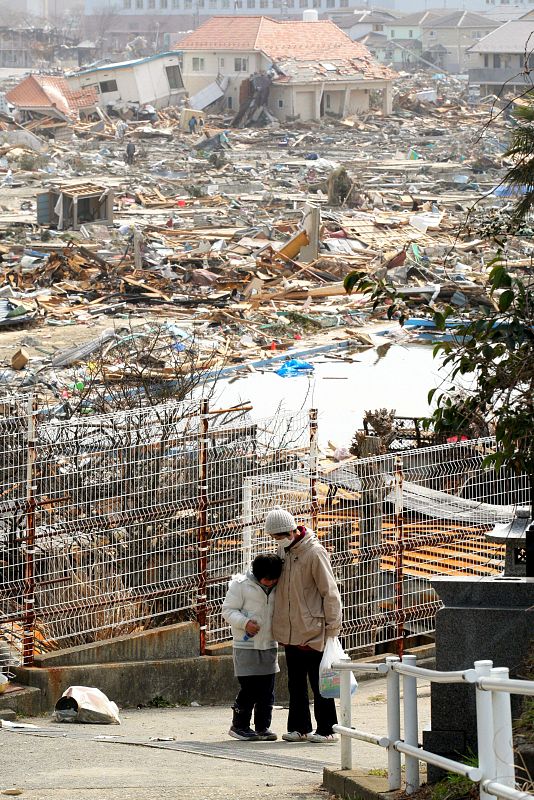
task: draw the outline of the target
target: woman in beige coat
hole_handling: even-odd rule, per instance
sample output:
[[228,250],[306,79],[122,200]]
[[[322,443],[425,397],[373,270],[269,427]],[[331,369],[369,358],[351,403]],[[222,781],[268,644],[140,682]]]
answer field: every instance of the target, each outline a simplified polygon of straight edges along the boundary
[[[327,638],[337,636],[341,628],[341,599],[327,552],[313,531],[297,524],[291,512],[277,506],[267,514],[264,531],[280,544],[279,554],[285,561],[277,588],[272,625],[273,637],[285,646],[289,695],[290,699],[287,730],[282,738],[291,742],[336,742],[332,728],[337,719],[334,699],[324,699],[319,693],[319,667]],[[308,678],[313,692],[316,730],[313,734],[307,684]]]

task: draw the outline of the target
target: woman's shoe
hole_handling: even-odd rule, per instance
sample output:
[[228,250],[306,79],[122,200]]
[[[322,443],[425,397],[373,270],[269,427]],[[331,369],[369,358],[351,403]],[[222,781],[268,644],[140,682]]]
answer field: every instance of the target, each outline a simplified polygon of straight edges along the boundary
[[282,735],[282,739],[288,742],[304,742],[308,741],[306,733],[305,735],[297,731],[293,731],[291,732],[287,732]]
[[317,733],[307,733],[307,741],[315,743],[334,743],[338,741],[338,737],[333,734],[325,735],[321,735]]

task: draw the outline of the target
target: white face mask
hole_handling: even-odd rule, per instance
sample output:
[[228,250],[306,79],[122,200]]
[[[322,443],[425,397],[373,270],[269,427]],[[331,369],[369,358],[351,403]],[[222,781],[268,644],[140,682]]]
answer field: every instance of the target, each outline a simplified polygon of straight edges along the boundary
[[279,534],[274,537],[275,541],[283,544],[286,546],[291,543],[294,539],[296,535],[297,531],[293,531],[288,533],[283,536]]

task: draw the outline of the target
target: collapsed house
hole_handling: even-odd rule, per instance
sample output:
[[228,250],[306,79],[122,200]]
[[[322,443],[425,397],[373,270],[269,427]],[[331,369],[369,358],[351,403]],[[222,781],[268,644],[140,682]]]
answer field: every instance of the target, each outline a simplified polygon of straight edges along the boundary
[[96,110],[97,94],[94,88],[72,89],[64,77],[47,75],[29,75],[6,94],[6,100],[15,108],[14,119],[28,131],[34,131],[52,138],[70,137],[72,133],[70,129],[71,123],[82,115],[89,115]]
[[317,120],[325,116],[344,116],[369,110],[371,92],[377,91],[381,94],[383,114],[391,113],[393,72],[377,62],[366,47],[353,41],[330,20],[320,20],[310,12],[310,19],[303,21],[279,21],[266,17],[213,17],[179,42],[183,53],[183,68],[184,82],[189,93],[194,95],[224,77],[227,81],[224,93],[225,107],[244,116],[250,108],[255,115],[261,106],[280,121]]
[[133,60],[90,67],[67,75],[68,84],[75,92],[84,89],[91,89],[97,93],[97,105],[102,109],[129,107],[141,107],[148,104],[156,108],[179,105],[185,94],[180,63],[180,54],[176,52],[166,52]]

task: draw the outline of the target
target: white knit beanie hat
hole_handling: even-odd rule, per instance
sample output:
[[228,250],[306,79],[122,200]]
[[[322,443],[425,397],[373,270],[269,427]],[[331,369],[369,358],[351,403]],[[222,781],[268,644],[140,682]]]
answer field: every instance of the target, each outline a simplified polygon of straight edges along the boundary
[[297,528],[297,524],[292,514],[288,511],[277,505],[275,508],[269,511],[265,519],[265,533],[271,535],[287,533],[296,529]]

